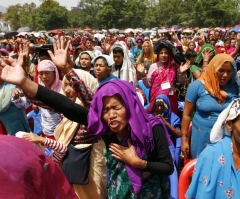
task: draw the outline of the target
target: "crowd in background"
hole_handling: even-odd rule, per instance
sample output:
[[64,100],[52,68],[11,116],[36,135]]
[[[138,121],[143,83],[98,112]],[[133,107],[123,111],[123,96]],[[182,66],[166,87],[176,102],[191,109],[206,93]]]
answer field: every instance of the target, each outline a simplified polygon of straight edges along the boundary
[[[240,182],[237,172],[240,164],[238,129],[239,115],[239,96],[240,32],[223,29],[175,28],[152,31],[148,34],[130,29],[124,33],[101,30],[92,30],[79,32],[55,30],[44,32],[20,33],[10,38],[0,38],[1,73],[0,84],[1,107],[0,111],[1,133],[24,138],[34,143],[61,168],[77,197],[85,199],[100,198],[166,198],[173,197],[173,189],[177,189],[176,185],[181,171],[181,156],[191,159],[198,158],[196,174],[199,178],[194,176],[193,181],[187,194],[187,198],[195,198],[209,195],[212,198],[225,198],[224,191],[231,190],[237,198],[239,194],[237,188]],[[206,188],[211,185],[210,179],[216,183],[213,191]],[[226,128],[215,130],[213,126],[226,124]],[[215,172],[214,167],[217,171],[226,172],[226,176],[236,176],[231,178]],[[225,171],[216,164],[220,163],[231,171]],[[231,152],[222,154],[218,152],[223,149]],[[209,169],[203,164],[209,159]],[[59,198],[67,198],[62,192]],[[16,71],[20,65],[23,69]],[[221,181],[225,186],[217,184]],[[66,185],[65,189],[72,193]],[[22,79],[18,81],[18,74]],[[217,157],[210,161],[212,156]],[[81,149],[81,154],[77,153]]]

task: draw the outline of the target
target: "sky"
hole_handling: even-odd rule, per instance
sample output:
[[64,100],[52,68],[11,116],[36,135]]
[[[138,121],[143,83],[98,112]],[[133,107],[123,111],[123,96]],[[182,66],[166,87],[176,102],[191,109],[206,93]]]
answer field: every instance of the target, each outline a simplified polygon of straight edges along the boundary
[[[43,2],[41,2],[38,0],[20,0],[22,1],[18,0],[1,0],[0,2],[0,6],[7,7],[13,5],[15,5],[19,3],[22,5],[26,3],[30,3],[34,2],[37,6],[37,7]],[[65,6],[69,11],[71,8],[72,7],[76,7],[78,2],[78,0],[57,0],[61,6]]]

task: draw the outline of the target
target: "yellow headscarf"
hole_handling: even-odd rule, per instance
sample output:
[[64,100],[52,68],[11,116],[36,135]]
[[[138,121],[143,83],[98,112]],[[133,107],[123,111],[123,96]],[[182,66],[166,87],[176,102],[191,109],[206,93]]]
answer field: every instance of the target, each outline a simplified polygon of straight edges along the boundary
[[[79,124],[68,119],[64,117],[56,128],[54,132],[54,136],[57,141],[65,145],[66,146],[70,143],[75,133],[79,126]],[[83,80],[85,84],[90,90],[94,92],[97,88],[98,87],[98,83],[96,79],[89,73],[85,71],[78,69],[74,69],[74,72]],[[60,92],[61,94],[65,95],[64,91],[64,87],[66,79],[65,75],[62,81],[62,88]],[[83,106],[82,102],[81,102],[78,97],[75,102],[76,103],[82,106]],[[85,125],[82,125],[82,129],[83,127]]]

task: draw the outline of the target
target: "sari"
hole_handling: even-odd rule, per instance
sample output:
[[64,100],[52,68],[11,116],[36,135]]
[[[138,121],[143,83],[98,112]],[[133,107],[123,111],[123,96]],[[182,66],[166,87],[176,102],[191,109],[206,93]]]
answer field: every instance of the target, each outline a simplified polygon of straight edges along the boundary
[[[173,60],[170,56],[167,64],[164,64],[160,62],[152,64],[149,69],[149,71],[147,75],[147,79],[149,79],[151,83],[150,82],[151,87],[150,94],[150,103],[152,103],[160,93],[168,96],[168,98],[170,101],[171,108],[174,113],[177,114],[178,110],[177,98],[175,88],[175,81],[177,74],[177,70],[179,67]],[[167,87],[164,87],[164,85],[169,84]],[[146,82],[146,78],[142,81]]]

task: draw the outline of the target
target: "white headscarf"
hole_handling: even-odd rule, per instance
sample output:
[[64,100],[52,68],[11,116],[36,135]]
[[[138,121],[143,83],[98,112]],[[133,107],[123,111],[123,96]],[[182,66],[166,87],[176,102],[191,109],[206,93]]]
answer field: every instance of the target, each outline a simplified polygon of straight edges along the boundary
[[82,54],[88,54],[90,57],[92,61],[96,56],[92,51],[84,51],[82,52],[81,52],[77,58],[76,57],[75,64],[78,66],[80,66],[80,62],[79,64],[80,61],[80,58]]
[[226,109],[223,110],[218,117],[218,118],[211,131],[210,136],[210,141],[213,143],[220,141],[223,137],[225,133],[227,135],[230,136],[231,134],[231,132],[227,129],[226,125],[226,121],[235,119],[237,117],[240,115],[240,98],[236,98],[238,99],[233,100]]
[[[126,45],[125,42],[121,41],[116,41],[111,48],[113,50],[114,48],[119,47],[123,49],[124,56],[123,58],[123,62],[121,71],[121,75],[120,79],[123,80],[133,83],[135,86],[136,82],[136,71],[128,55],[128,50]],[[114,66],[112,72],[113,74],[116,71]],[[111,52],[110,55],[113,59],[113,52]]]
[[112,66],[115,62],[113,60],[111,56],[107,55],[100,55],[96,57],[90,62],[93,64],[95,64],[96,60],[102,57],[105,59],[108,65],[108,68],[112,68]]

